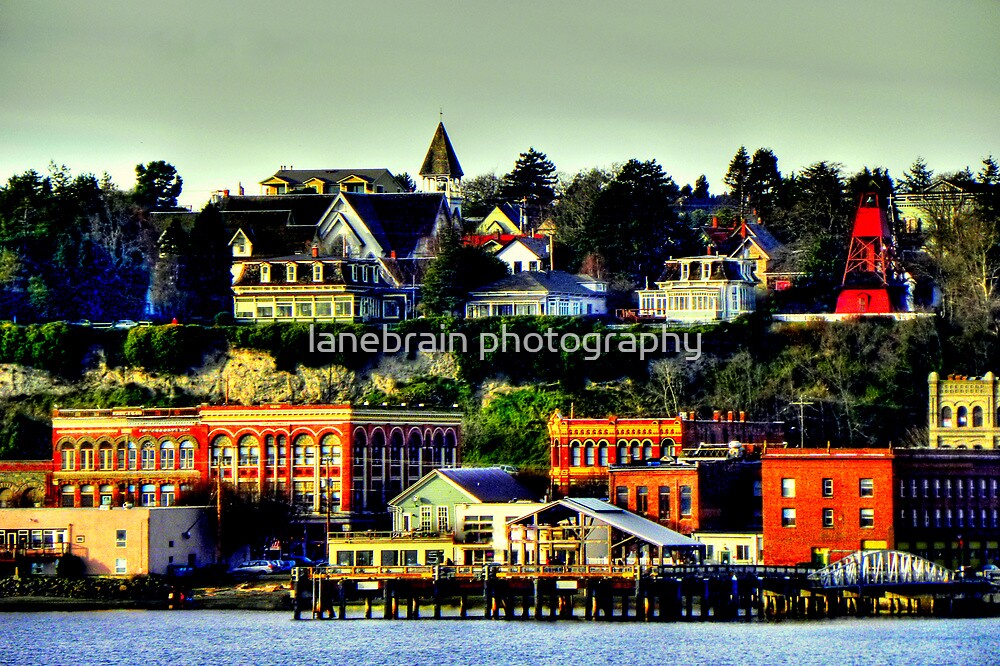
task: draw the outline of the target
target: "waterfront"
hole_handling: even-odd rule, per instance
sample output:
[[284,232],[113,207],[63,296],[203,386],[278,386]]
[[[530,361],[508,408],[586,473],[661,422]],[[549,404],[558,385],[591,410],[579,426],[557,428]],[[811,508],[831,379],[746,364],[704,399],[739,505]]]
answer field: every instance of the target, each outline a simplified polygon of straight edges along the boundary
[[723,663],[908,664],[1000,664],[997,637],[1000,633],[1000,619],[923,619],[899,618],[767,623],[680,623],[662,624],[562,622],[509,622],[484,620],[395,622],[356,620],[345,622],[293,622],[285,612],[188,611],[91,611],[71,613],[4,614],[0,627],[0,644],[5,646],[6,664],[116,664],[120,663],[233,664],[345,663],[360,664],[606,664],[615,666],[691,662]]

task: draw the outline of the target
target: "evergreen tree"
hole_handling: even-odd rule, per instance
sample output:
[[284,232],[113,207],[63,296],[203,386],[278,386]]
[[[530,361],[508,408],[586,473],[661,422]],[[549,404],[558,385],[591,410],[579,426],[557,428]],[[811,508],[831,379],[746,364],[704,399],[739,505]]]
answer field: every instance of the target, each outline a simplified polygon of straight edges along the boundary
[[709,188],[709,184],[705,175],[700,175],[696,180],[692,196],[696,200],[704,200],[710,198]]
[[177,207],[177,198],[181,192],[183,182],[174,166],[164,161],[151,161],[145,165],[140,164],[135,167],[137,183],[134,192],[135,199],[138,204],[149,209],[172,209]]
[[508,272],[507,265],[492,255],[478,248],[462,245],[461,238],[455,228],[447,227],[437,237],[437,254],[428,267],[422,283],[419,309],[422,314],[429,315],[460,314],[464,303],[468,298],[468,291],[503,278]]
[[597,197],[592,215],[588,221],[586,236],[589,250],[602,256],[608,272],[638,285],[645,277],[658,275],[665,260],[670,256],[677,256],[690,246],[690,232],[678,220],[674,207],[680,191],[673,180],[655,160],[643,162],[631,158],[623,166]]
[[538,223],[544,211],[555,198],[556,169],[553,163],[541,152],[532,147],[525,153],[521,153],[512,171],[502,177],[500,185],[500,194],[504,201],[525,205],[530,223]]
[[916,193],[921,191],[932,184],[934,175],[933,171],[929,169],[923,158],[918,156],[907,172],[903,176],[903,190],[910,193]]
[[747,172],[746,187],[746,195],[748,206],[757,212],[766,222],[770,217],[777,204],[783,182],[778,166],[777,158],[769,148],[759,148],[754,154]]
[[726,174],[723,180],[724,184],[729,188],[729,194],[736,204],[741,215],[743,213],[746,203],[746,187],[749,174],[750,164],[750,159],[745,147],[741,145],[736,154],[730,163]]

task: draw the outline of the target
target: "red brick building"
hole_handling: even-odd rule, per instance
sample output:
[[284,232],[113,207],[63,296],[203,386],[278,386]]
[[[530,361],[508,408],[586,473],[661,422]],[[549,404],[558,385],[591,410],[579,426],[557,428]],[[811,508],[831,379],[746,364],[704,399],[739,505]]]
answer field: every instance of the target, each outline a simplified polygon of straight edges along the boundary
[[616,505],[644,516],[682,534],[704,531],[759,530],[761,525],[760,462],[719,458],[718,460],[684,460],[676,462],[629,466],[612,466],[609,473],[609,497]]
[[52,465],[50,460],[0,460],[0,508],[27,508],[45,505],[48,491],[51,486]]
[[784,442],[784,423],[747,421],[744,413],[715,411],[711,420],[698,420],[694,412],[682,414],[679,418],[566,418],[557,412],[549,420],[551,480],[554,492],[563,495],[579,492],[601,493],[608,483],[608,470],[611,465],[630,465],[669,458],[713,458],[726,457],[730,446],[735,442],[743,449],[749,451]]
[[567,496],[573,487],[602,493],[607,484],[609,465],[651,460],[659,460],[662,456],[679,456],[682,431],[680,418],[619,418],[614,416],[602,419],[578,418],[565,418],[557,411],[548,422],[551,462],[550,476],[554,492]]
[[382,513],[388,499],[434,468],[458,466],[461,425],[461,412],[343,405],[266,405],[258,406],[203,406],[195,408],[153,409],[137,408],[56,410],[53,415],[52,486],[59,506],[87,506],[133,504],[139,506],[169,506],[178,502],[185,494],[226,482],[249,496],[275,496],[289,500],[306,512],[325,512],[329,496],[331,514]]
[[895,548],[894,509],[893,452],[888,449],[768,449],[762,459],[764,564],[791,565],[807,562],[823,563],[832,562],[860,549]]
[[963,566],[979,567],[1000,561],[1000,450],[985,450],[934,448],[895,450],[894,460],[896,523],[895,535],[898,549],[908,551],[953,569]]

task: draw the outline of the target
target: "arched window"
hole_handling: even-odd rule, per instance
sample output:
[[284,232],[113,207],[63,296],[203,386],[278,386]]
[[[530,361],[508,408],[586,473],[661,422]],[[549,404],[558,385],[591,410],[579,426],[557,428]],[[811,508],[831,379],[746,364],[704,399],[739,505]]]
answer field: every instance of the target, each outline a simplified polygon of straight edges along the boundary
[[71,485],[66,485],[61,488],[61,502],[60,506],[65,507],[71,507],[75,506],[75,487]]
[[311,437],[307,435],[303,434],[296,437],[293,442],[293,451],[294,465],[299,466],[303,465],[308,466],[313,466],[315,462],[315,446]]
[[211,452],[211,466],[218,467],[219,465],[228,466],[232,465],[232,440],[228,436],[220,435],[213,440]]
[[113,498],[113,486],[109,484],[99,486],[99,497],[101,506],[111,506]]
[[952,427],[952,409],[948,406],[944,406],[941,411],[941,427]]
[[250,435],[244,435],[239,440],[238,449],[239,459],[239,466],[257,466],[259,462],[259,444],[257,439]]
[[94,470],[94,452],[93,445],[89,443],[85,443],[81,445],[80,454],[80,470]]
[[143,484],[141,487],[140,502],[140,506],[156,506],[156,486],[152,484]]
[[61,447],[61,470],[75,470],[76,466],[76,453],[72,444],[68,443],[64,443]]
[[628,453],[627,442],[624,440],[618,440],[617,445],[617,464],[627,464],[629,460]]
[[13,495],[13,491],[9,488],[0,488],[0,508],[7,508],[12,506]]
[[98,468],[101,470],[111,470],[113,465],[113,450],[110,444],[111,443],[103,442],[99,445],[98,454]]
[[153,443],[149,441],[143,443],[141,451],[141,469],[146,470],[154,470],[156,467],[156,450]]
[[598,444],[598,466],[605,467],[609,466],[608,449],[609,444],[608,444],[607,440],[601,440]]
[[127,448],[125,443],[120,443],[115,448],[115,456],[116,460],[115,465],[115,469],[119,470],[123,470],[127,469]]
[[587,440],[585,444],[585,464],[588,466],[594,466],[595,462],[595,455],[594,442],[591,440]]
[[326,434],[321,439],[321,457],[329,466],[338,467],[342,464],[342,449],[340,437],[335,434]]
[[968,425],[968,411],[965,406],[960,406],[957,410],[956,415],[957,427],[964,427]]
[[171,484],[165,484],[161,486],[160,502],[160,506],[167,507],[175,505],[175,486]]
[[265,465],[272,468],[276,463],[276,456],[275,439],[273,435],[267,435],[265,438],[265,453],[266,457],[265,461]]
[[129,440],[127,447],[127,452],[128,460],[127,465],[129,470],[137,470],[137,446],[135,442]]
[[642,458],[642,451],[640,443],[638,440],[632,440],[630,444],[632,451],[632,462],[640,461]]
[[165,441],[161,444],[160,451],[160,470],[171,470],[175,469],[175,451],[173,443],[169,441]]
[[194,469],[195,444],[189,440],[185,440],[181,442],[180,449],[180,469]]
[[978,406],[973,407],[972,424],[973,427],[983,427],[984,423],[984,415],[982,407]]
[[81,496],[80,507],[95,507],[95,489],[93,485],[83,485],[81,488]]
[[643,441],[643,459],[649,460],[653,458],[652,447],[652,441],[647,439]]
[[570,441],[570,466],[576,467],[581,466],[582,462],[581,449],[581,443],[576,440]]

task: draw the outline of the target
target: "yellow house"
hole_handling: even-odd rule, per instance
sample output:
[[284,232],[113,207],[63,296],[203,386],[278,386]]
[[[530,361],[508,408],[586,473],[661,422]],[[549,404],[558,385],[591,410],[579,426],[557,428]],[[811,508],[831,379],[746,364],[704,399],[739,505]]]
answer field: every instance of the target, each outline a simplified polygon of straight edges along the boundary
[[524,220],[523,209],[519,206],[507,204],[501,204],[493,209],[476,228],[476,234],[481,235],[519,235],[523,233]]

